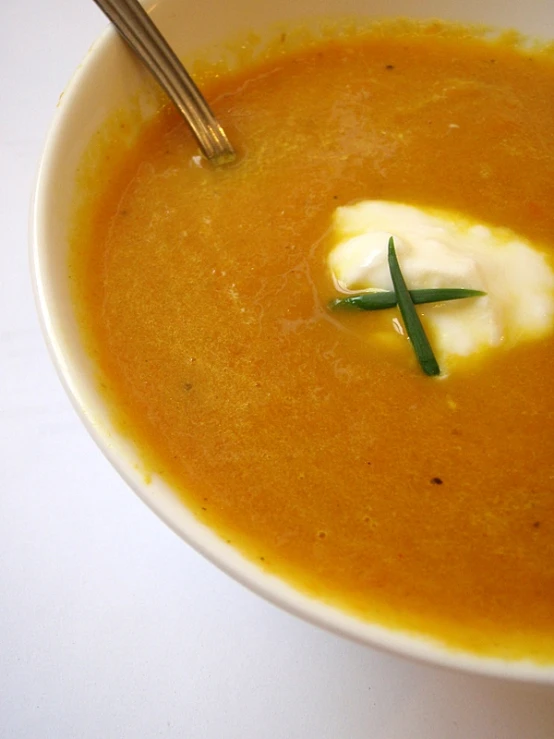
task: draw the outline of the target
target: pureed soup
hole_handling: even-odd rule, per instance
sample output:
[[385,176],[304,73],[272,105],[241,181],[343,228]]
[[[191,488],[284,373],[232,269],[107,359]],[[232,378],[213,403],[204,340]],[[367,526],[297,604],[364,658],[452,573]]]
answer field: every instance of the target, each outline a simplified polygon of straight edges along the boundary
[[[391,22],[332,40],[307,36],[304,45],[288,51],[285,34],[261,58],[227,74],[205,71],[203,89],[240,153],[237,164],[216,170],[202,161],[191,135],[174,111],[164,107],[130,147],[121,146],[122,117],[109,121],[83,163],[70,266],[76,303],[84,335],[119,427],[138,444],[147,471],[168,479],[197,517],[258,563],[308,593],[366,619],[432,637],[452,647],[496,656],[554,661],[554,344],[551,330],[452,359],[439,377],[427,377],[420,369],[397,308],[375,312],[330,308],[342,292],[328,264],[337,239],[332,225],[338,208],[368,201],[399,204],[468,220],[490,229],[507,229],[533,246],[549,270],[554,246],[554,63],[552,53],[518,45],[513,36],[489,41],[479,32],[455,26]],[[425,327],[432,307],[417,306]]]

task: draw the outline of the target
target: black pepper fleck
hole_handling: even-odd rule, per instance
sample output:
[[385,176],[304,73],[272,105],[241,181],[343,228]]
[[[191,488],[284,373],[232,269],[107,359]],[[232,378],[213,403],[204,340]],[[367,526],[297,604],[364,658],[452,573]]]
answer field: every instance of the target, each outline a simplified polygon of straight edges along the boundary
[[387,64],[385,67],[385,69],[389,70],[393,70],[395,68],[394,65],[390,64]]
[[539,528],[540,527],[540,523],[541,522],[537,521],[533,523],[533,527],[535,528]]
[[437,477],[433,477],[430,482],[432,483],[430,484],[441,485],[443,484],[443,480],[441,478]]

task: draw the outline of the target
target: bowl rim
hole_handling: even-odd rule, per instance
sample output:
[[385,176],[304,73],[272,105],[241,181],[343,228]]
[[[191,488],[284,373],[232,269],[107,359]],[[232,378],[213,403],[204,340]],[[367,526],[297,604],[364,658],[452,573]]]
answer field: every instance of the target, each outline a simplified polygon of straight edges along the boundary
[[[134,492],[166,525],[195,550],[235,580],[266,600],[294,615],[323,629],[364,645],[430,665],[478,675],[554,686],[554,664],[542,664],[527,660],[510,660],[457,650],[425,636],[365,621],[305,593],[278,577],[268,573],[240,552],[227,544],[213,531],[191,514],[185,517],[176,515],[175,507],[187,508],[166,483],[159,481],[166,494],[160,497],[125,458],[117,444],[119,434],[112,429],[108,432],[94,421],[95,413],[85,400],[81,381],[72,369],[70,352],[56,329],[53,315],[55,304],[49,297],[48,271],[45,258],[49,245],[45,206],[62,146],[60,134],[61,125],[72,108],[75,95],[86,76],[92,73],[99,60],[117,43],[123,43],[115,30],[109,25],[91,46],[61,95],[50,125],[40,160],[31,202],[29,254],[32,286],[41,328],[49,353],[61,383],[81,421],[106,458]],[[107,405],[97,389],[96,398],[100,405]],[[170,495],[177,505],[172,507],[168,502]]]

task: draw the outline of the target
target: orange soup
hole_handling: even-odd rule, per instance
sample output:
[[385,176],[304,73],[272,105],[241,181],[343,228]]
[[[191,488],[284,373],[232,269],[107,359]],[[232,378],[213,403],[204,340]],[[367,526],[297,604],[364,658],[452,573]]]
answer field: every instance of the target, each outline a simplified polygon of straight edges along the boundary
[[95,174],[81,181],[86,204],[77,211],[70,266],[83,332],[118,423],[141,449],[147,469],[169,481],[199,518],[266,569],[316,597],[372,621],[434,637],[455,648],[499,656],[554,661],[554,343],[551,337],[477,355],[443,378],[422,375],[405,336],[392,352],[365,339],[370,325],[394,332],[397,309],[377,314],[330,311],[328,302],[338,296],[327,266],[332,218],[336,207],[369,199],[451,210],[481,223],[513,229],[550,257],[554,249],[554,61],[551,53],[519,47],[512,37],[492,41],[461,27],[393,23],[335,40],[308,40],[303,48],[287,49],[285,36],[260,60],[223,75],[204,73],[204,91],[240,153],[235,165],[214,169],[201,160],[191,135],[174,111],[164,107],[128,150],[122,151],[115,122],[109,122],[95,151]]

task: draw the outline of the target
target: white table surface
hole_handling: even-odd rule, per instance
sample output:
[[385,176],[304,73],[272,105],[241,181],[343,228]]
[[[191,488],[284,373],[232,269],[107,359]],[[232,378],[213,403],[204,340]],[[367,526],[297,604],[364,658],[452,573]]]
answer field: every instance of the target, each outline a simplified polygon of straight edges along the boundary
[[548,739],[554,738],[554,691],[432,669],[352,644],[309,626],[259,599],[216,569],[178,539],[126,487],[82,428],[51,366],[37,322],[30,283],[27,256],[29,202],[40,151],[58,96],[94,38],[107,24],[91,0],[15,0],[3,3],[0,26],[0,234],[0,739],[153,739],[157,737],[203,739]]

